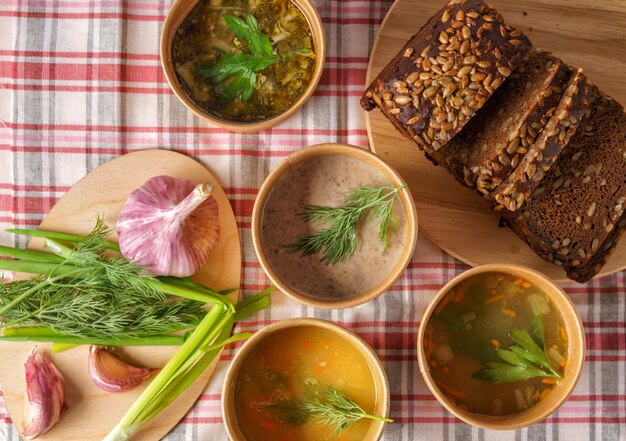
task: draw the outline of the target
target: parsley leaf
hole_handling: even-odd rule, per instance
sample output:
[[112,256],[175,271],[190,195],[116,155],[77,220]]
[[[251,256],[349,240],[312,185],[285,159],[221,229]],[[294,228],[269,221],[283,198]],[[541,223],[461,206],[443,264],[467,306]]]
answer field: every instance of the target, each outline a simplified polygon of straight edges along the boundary
[[524,381],[538,377],[552,377],[552,375],[534,366],[516,366],[505,363],[488,363],[488,368],[474,375],[477,378],[492,382],[495,386],[506,383]]
[[229,102],[235,100],[239,94],[243,102],[248,101],[251,97],[254,91],[254,87],[256,82],[256,72],[249,70],[240,72],[222,91],[221,94],[222,99]]
[[551,373],[560,378],[557,372],[553,369],[550,361],[544,350],[538,346],[528,332],[524,329],[512,329],[509,334],[510,336],[519,346],[513,346],[511,350],[521,357],[541,367]]
[[253,55],[262,55],[268,57],[273,56],[273,49],[269,39],[263,32],[258,22],[253,15],[249,13],[245,15],[245,19],[242,19],[236,16],[228,14],[224,14],[223,18],[228,27],[234,32],[237,37],[245,41],[248,47]]
[[233,54],[223,54],[216,63],[209,65],[199,65],[196,70],[201,75],[211,83],[216,84],[220,84],[229,79],[232,79],[223,89],[220,94],[220,99],[229,102],[240,96],[242,101],[247,101],[251,98],[256,82],[256,74],[266,68],[278,61],[280,57],[272,56],[268,57],[264,56],[239,53]]
[[246,14],[244,19],[228,14],[224,14],[223,18],[228,27],[234,32],[237,37],[245,41],[250,53],[223,53],[215,63],[208,65],[200,65],[196,66],[196,72],[212,84],[221,86],[219,93],[220,101],[231,102],[239,97],[244,102],[249,100],[254,92],[257,74],[273,64],[293,55],[303,55],[310,56],[310,51],[305,48],[300,48],[280,56],[275,54],[268,36],[264,34],[258,22],[252,14]]
[[[553,369],[552,365],[544,349],[540,348],[527,330],[514,328],[509,332],[509,336],[517,345],[510,347],[509,350],[501,349],[496,350],[497,354],[505,362],[490,362],[486,363],[487,368],[474,374],[474,377],[493,382],[496,385],[513,382],[522,381],[537,377],[547,377],[561,380],[561,375]],[[539,339],[544,347],[545,346],[542,328],[542,334]]]
[[254,72],[263,70],[278,60],[280,58],[273,56],[269,57],[261,56],[254,56],[242,53],[237,53],[233,54],[223,54],[216,63],[209,65],[200,65],[196,70],[208,80],[215,83],[220,83],[233,76],[239,73],[250,71]]
[[499,357],[507,363],[518,366],[524,367],[529,365],[529,363],[513,351],[501,349],[497,349],[496,351]]

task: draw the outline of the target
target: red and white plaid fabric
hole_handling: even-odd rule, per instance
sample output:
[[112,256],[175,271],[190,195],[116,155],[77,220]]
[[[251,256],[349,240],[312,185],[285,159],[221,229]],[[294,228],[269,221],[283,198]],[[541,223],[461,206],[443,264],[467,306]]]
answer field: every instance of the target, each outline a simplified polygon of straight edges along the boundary
[[[358,99],[364,85],[369,52],[378,26],[392,2],[388,0],[320,0],[316,2],[327,32],[328,56],[324,75],[312,99],[295,115],[276,128],[252,136],[230,133],[199,120],[171,94],[159,64],[158,45],[160,29],[172,0],[0,0],[0,227],[35,227],[52,206],[75,182],[102,163],[130,151],[155,148],[177,150],[204,162],[221,180],[231,200],[243,237],[243,292],[248,295],[269,284],[253,252],[250,234],[250,217],[257,190],[270,170],[286,155],[302,147],[323,142],[341,142],[367,147],[367,136]],[[624,271],[583,285],[568,284],[564,287],[576,305],[586,327],[587,349],[585,369],[576,390],[560,410],[544,422],[519,431],[495,432],[474,428],[450,416],[427,390],[418,369],[415,350],[418,321],[428,301],[446,281],[468,268],[421,237],[409,269],[386,294],[366,305],[347,310],[323,311],[302,306],[276,293],[272,308],[240,326],[242,330],[253,331],[279,319],[312,316],[333,320],[359,333],[376,351],[384,363],[391,387],[393,424],[387,425],[384,440],[521,440],[614,441],[626,439],[626,311]],[[220,414],[220,391],[225,369],[235,350],[226,350],[215,377],[190,412],[165,439],[172,440],[227,440]],[[0,434],[10,441],[20,439],[5,409],[0,391]],[[0,244],[24,246],[24,242],[0,231]]]

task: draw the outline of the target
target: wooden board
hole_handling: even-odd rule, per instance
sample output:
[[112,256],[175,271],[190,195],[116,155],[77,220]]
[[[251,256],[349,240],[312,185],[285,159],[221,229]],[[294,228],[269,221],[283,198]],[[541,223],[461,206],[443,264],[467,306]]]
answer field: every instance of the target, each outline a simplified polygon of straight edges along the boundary
[[[491,263],[515,263],[525,265],[540,271],[557,280],[567,280],[563,270],[541,259],[520,239],[508,229],[498,227],[499,216],[489,210],[481,197],[457,183],[453,177],[440,167],[433,166],[410,140],[405,139],[379,111],[375,110],[365,114],[371,148],[398,171],[408,183],[416,202],[421,231],[435,243],[453,256],[473,266]],[[619,0],[527,0],[493,0],[493,4],[503,13],[506,22],[519,27],[527,34],[536,47],[551,51],[572,65],[583,67],[591,80],[621,103],[626,105],[626,84],[623,80],[626,67],[626,2]],[[426,21],[444,5],[444,1],[410,0],[396,0],[380,27],[370,59],[367,75],[367,85],[384,68],[411,36],[417,32]],[[600,274],[605,275],[626,268],[626,240],[622,240]]]
[[[188,179],[196,183],[210,181],[215,184],[214,195],[218,203],[221,234],[217,246],[195,279],[217,290],[240,287],[241,251],[236,221],[229,202],[217,179],[204,167],[194,160],[181,154],[162,150],[149,150],[129,154],[108,162],[89,174],[69,190],[52,209],[40,225],[41,229],[86,235],[92,228],[99,214],[109,226],[114,226],[120,210],[131,191],[153,176],[166,175]],[[99,441],[114,427],[145,386],[123,393],[107,393],[97,388],[87,376],[87,347],[82,347],[52,355],[50,344],[38,344],[64,375],[66,398],[69,408],[55,427],[38,439],[45,440],[62,440]],[[19,428],[23,415],[25,382],[23,364],[34,343],[0,343],[0,378],[8,410],[13,421]],[[151,422],[133,439],[152,441],[159,439],[169,432],[191,407],[206,385],[214,369],[215,363],[170,406]],[[126,359],[148,367],[162,367],[178,347],[121,348]],[[36,248],[41,246],[41,241],[33,240],[29,246]],[[230,295],[236,301],[238,292]]]

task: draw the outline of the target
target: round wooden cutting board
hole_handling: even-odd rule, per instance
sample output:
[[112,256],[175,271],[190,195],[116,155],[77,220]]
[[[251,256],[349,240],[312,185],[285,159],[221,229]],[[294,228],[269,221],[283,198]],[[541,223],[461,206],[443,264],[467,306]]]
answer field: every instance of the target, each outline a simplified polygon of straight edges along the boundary
[[[457,182],[445,170],[430,163],[412,142],[403,137],[378,110],[366,113],[366,119],[371,148],[405,178],[415,199],[421,230],[436,244],[455,257],[473,266],[491,263],[513,263],[525,265],[540,271],[559,281],[568,280],[563,270],[541,259],[526,244],[507,228],[498,228],[499,216],[490,210],[482,198]],[[517,0],[493,0],[493,4],[501,11],[507,23],[520,27],[537,47],[554,53],[573,66],[583,67],[591,80],[620,103],[626,106],[626,84],[623,80],[626,69],[626,1],[596,0],[591,3],[581,0],[531,0],[521,2]],[[444,5],[444,1],[408,0],[396,0],[379,29],[367,72],[367,85],[376,76],[428,19]],[[610,274],[626,267],[626,240],[622,240],[600,275]]]
[[[153,176],[165,175],[187,179],[197,183],[209,181],[215,185],[214,196],[218,204],[221,233],[217,246],[195,279],[217,290],[240,287],[241,251],[236,221],[229,202],[217,179],[201,164],[181,154],[163,150],[148,150],[128,154],[108,162],[89,174],[70,189],[56,204],[40,225],[41,229],[86,235],[93,227],[97,216],[101,216],[110,227],[114,227],[119,213],[129,193]],[[39,348],[52,359],[65,378],[66,401],[69,407],[63,414],[60,422],[38,440],[61,440],[100,441],[116,425],[147,384],[124,393],[108,393],[96,388],[87,375],[87,347],[79,347],[53,355],[50,344],[38,343]],[[19,428],[23,417],[25,382],[23,365],[34,343],[6,343],[0,343],[0,377],[5,400],[12,420]],[[207,383],[215,367],[215,362],[171,405],[146,426],[133,440],[155,441],[167,434],[184,416],[195,402]],[[147,367],[163,367],[178,347],[120,348],[125,359]],[[41,248],[42,242],[35,238],[28,247]],[[230,297],[236,301],[236,291]]]

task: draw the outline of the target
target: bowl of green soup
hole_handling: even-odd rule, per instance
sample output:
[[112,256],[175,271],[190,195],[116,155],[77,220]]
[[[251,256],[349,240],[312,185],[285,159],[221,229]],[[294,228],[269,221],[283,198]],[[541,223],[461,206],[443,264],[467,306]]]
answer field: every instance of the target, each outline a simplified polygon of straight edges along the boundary
[[171,89],[180,101],[202,119],[230,130],[241,132],[256,132],[272,127],[292,115],[312,94],[321,76],[325,57],[325,37],[320,16],[310,0],[178,0],[172,6],[163,26],[160,50],[162,66]]
[[384,368],[374,352],[360,337],[340,326],[324,320],[308,318],[298,318],[273,323],[254,334],[238,351],[228,369],[222,392],[222,412],[227,432],[231,441],[280,441],[284,440],[315,441],[330,439],[337,441],[375,441],[381,438],[388,416],[390,401],[389,388]]
[[428,306],[423,316],[418,336],[418,354],[420,370],[428,387],[445,408],[461,420],[482,428],[508,430],[527,426],[543,420],[555,411],[568,397],[577,383],[583,366],[585,341],[582,324],[573,304],[567,295],[547,277],[526,267],[504,264],[492,264],[474,268],[456,277],[443,287]]

